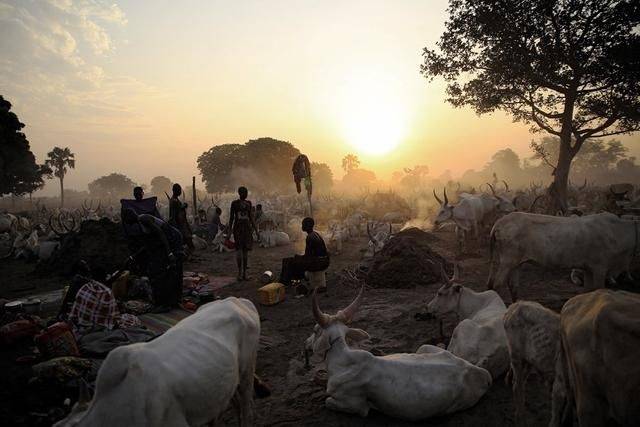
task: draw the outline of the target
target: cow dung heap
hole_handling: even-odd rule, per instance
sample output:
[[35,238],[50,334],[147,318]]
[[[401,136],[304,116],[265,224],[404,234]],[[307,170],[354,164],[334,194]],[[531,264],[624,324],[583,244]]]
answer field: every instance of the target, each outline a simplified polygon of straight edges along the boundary
[[438,239],[434,236],[417,228],[408,228],[395,235],[389,242],[385,244],[382,250],[375,255],[371,263],[367,274],[366,283],[375,288],[412,288],[418,285],[432,284],[441,281],[440,265],[444,264],[447,271],[451,271],[452,267],[441,255],[430,248],[430,243]]
[[80,260],[84,260],[93,268],[99,268],[110,273],[121,267],[128,257],[129,252],[126,240],[124,236],[121,224],[113,222],[108,219],[104,218],[100,220],[86,220],[82,222],[79,231],[67,235],[62,238],[60,248],[48,262],[42,264],[38,270],[42,273],[57,273],[65,275],[71,274],[76,263]]

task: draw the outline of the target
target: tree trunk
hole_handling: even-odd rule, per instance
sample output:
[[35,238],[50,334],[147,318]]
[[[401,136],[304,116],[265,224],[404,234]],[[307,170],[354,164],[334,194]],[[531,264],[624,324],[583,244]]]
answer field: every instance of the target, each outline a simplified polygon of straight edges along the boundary
[[60,184],[61,198],[60,207],[63,208],[64,206],[64,192],[63,181],[63,177],[60,177]]
[[559,211],[565,214],[568,210],[568,183],[571,164],[574,156],[571,151],[571,139],[570,135],[567,139],[561,138],[558,161],[554,173],[554,178],[548,190],[552,201],[552,207],[553,211],[549,214],[555,214]]

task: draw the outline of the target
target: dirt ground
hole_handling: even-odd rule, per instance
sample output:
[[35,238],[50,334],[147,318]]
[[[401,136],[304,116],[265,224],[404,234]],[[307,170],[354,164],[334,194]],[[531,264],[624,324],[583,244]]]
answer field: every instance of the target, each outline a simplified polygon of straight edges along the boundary
[[[366,418],[330,411],[324,407],[325,385],[313,380],[319,367],[305,368],[302,350],[305,339],[311,334],[314,324],[309,297],[298,298],[290,291],[285,301],[275,306],[267,307],[257,304],[258,279],[263,271],[270,270],[278,275],[281,259],[294,253],[294,245],[270,249],[254,248],[249,261],[252,280],[234,284],[221,290],[221,297],[232,295],[248,298],[256,304],[260,313],[262,333],[257,372],[272,389],[271,397],[256,400],[257,424],[263,426],[337,425],[362,426],[397,426],[414,425],[451,426],[501,426],[514,424],[511,390],[502,377],[496,380],[488,393],[472,409],[419,424],[403,422],[373,411]],[[363,302],[353,326],[366,330],[373,338],[362,347],[378,355],[400,352],[414,352],[421,344],[438,342],[439,333],[437,320],[417,321],[413,315],[424,310],[427,302],[434,296],[439,283],[410,289],[366,288]],[[525,266],[521,274],[520,298],[537,301],[554,310],[559,310],[567,299],[583,291],[569,282],[569,272],[546,272],[534,266]],[[357,287],[340,283],[339,276],[342,269],[356,267],[361,260],[366,238],[346,242],[342,254],[333,256],[328,276],[328,292],[320,298],[320,304],[325,312],[334,312],[350,303],[357,293]],[[16,292],[16,288],[25,287],[28,282],[39,290],[60,287],[63,281],[54,277],[36,277],[30,272],[34,267],[15,261],[0,262],[0,297],[14,298],[30,291]],[[462,281],[473,290],[484,290],[488,269],[488,251],[475,243],[468,248],[469,253],[457,258],[462,270]],[[549,424],[550,394],[539,378],[532,376],[528,384],[526,426],[541,426]],[[235,275],[235,253],[222,253],[200,252],[185,266],[185,270],[228,276]],[[432,243],[433,249],[450,261],[455,259],[455,240],[452,233],[440,232]],[[449,336],[455,325],[455,317],[451,316],[445,319],[445,336]],[[225,425],[235,425],[234,411],[229,410],[224,418]],[[504,299],[509,300],[507,293],[501,292]],[[2,350],[1,358],[10,356]],[[8,366],[3,359],[0,368]],[[2,392],[0,399],[7,398]]]

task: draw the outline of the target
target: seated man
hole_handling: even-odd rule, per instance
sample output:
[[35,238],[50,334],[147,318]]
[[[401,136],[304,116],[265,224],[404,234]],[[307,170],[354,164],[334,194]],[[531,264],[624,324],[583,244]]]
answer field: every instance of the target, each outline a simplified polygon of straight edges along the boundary
[[222,212],[221,208],[216,206],[214,210],[213,214],[208,224],[208,234],[209,240],[213,241],[217,235],[219,231],[224,229],[224,225],[222,224],[221,219]]
[[280,282],[286,285],[290,285],[292,280],[300,280],[304,278],[307,271],[311,284],[312,288],[318,287],[320,291],[326,290],[326,283],[324,279],[324,274],[330,263],[330,258],[325,243],[320,234],[314,231],[314,220],[309,217],[303,219],[302,224],[302,230],[307,233],[305,251],[304,255],[297,255],[291,258],[284,258],[282,264],[282,270],[280,278]]

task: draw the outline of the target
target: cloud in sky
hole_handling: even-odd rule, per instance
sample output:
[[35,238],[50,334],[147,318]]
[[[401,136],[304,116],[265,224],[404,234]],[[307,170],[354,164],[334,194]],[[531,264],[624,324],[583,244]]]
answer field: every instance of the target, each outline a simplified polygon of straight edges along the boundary
[[[48,106],[45,116],[49,123],[71,119],[78,123],[86,120],[88,125],[97,125],[105,118],[115,115],[133,115],[130,97],[138,95],[142,91],[148,96],[154,89],[130,77],[112,75],[106,71],[103,65],[116,50],[117,44],[112,36],[128,24],[125,14],[116,4],[99,0],[77,0],[8,1],[2,0],[0,4],[0,75],[0,87],[12,94],[23,111],[29,114],[32,109],[44,105]],[[38,120],[43,117],[39,111]]]

